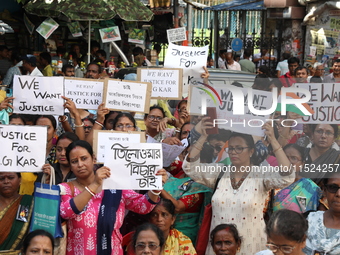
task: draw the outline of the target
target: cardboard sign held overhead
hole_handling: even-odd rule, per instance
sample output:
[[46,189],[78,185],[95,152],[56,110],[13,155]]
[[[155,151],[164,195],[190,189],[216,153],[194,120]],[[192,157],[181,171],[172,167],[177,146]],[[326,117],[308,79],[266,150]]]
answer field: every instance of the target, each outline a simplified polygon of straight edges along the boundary
[[110,79],[106,78],[104,84],[104,95],[103,102],[105,102],[105,106],[111,110],[122,111],[137,112],[141,112],[148,113],[150,106],[150,101],[152,86],[151,82],[140,82]]
[[82,78],[65,78],[64,82],[65,90],[65,96],[73,100],[76,105],[77,109],[92,109],[96,110],[102,102],[103,98],[103,93],[104,81],[94,80]]
[[107,149],[111,148],[113,144],[118,143],[124,142],[125,143],[144,143],[145,141],[145,133],[143,132],[134,131],[130,132],[123,132],[111,130],[93,130],[93,147],[94,153],[96,156],[97,163],[104,163],[105,157],[105,149]]
[[178,99],[182,99],[182,92],[183,74],[183,70],[179,68],[137,68],[137,80],[144,82],[152,82],[152,91],[151,98],[157,99],[162,98],[170,99],[174,100]]
[[171,43],[183,41],[187,40],[186,35],[186,31],[185,27],[179,27],[181,28],[168,29],[167,32],[168,42]]
[[309,124],[321,124],[319,123],[327,124],[340,124],[340,83],[297,83],[293,86],[300,88],[307,89],[309,92],[310,90],[311,98],[308,103],[308,104],[314,112],[312,116],[303,116],[302,119],[305,122]]
[[[218,128],[222,129],[231,130],[237,132],[259,136],[263,136],[264,132],[262,129],[262,125],[270,119],[268,115],[255,115],[249,110],[248,103],[249,96],[248,95],[248,88],[239,88],[242,92],[244,100],[244,110],[245,114],[241,115],[234,115],[234,102],[235,96],[228,88],[235,87],[232,85],[218,86],[214,86],[214,90],[219,94],[217,95],[208,88],[203,86],[195,86],[191,85],[188,101],[190,104],[190,113],[193,114],[201,115],[202,107],[212,107],[216,108],[216,112],[217,118],[213,117],[216,124],[218,124]],[[273,102],[271,92],[252,89],[252,104],[255,109],[271,109]]]
[[0,158],[0,172],[42,172],[41,167],[45,164],[47,136],[47,127],[37,126],[6,125],[0,125],[0,139],[1,143]]
[[104,165],[111,169],[111,176],[103,181],[103,189],[125,189],[148,190],[158,190],[162,189],[162,180],[161,176],[155,176],[158,170],[162,169],[162,148],[160,143],[155,144],[145,143],[114,143],[110,149],[105,149],[105,161]]
[[39,77],[24,75],[26,76],[21,76],[15,75],[13,82],[13,95],[15,98],[13,101],[14,112],[17,113],[27,114],[50,115],[64,115],[64,109],[63,104],[65,100],[60,97],[64,95],[64,77]]
[[183,95],[184,97],[188,95],[188,89],[190,82],[190,80],[195,79],[201,78],[201,74],[204,73],[203,66],[206,66],[208,54],[208,49],[209,45],[202,47],[194,47],[180,46],[170,43],[165,58],[164,67],[169,68],[183,68]]

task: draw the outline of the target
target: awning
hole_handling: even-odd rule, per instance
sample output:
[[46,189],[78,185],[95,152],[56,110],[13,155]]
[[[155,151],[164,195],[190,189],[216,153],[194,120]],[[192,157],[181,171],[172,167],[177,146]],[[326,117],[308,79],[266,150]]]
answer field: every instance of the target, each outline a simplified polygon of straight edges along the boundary
[[149,21],[152,19],[153,15],[152,11],[145,6],[138,0],[86,0],[88,1],[80,0],[34,0],[27,3],[24,7],[28,13],[40,16],[51,17],[60,17],[65,16],[70,20],[86,21],[91,20],[108,20],[113,18],[117,15],[122,19],[128,21]]
[[[248,9],[252,7],[251,4],[257,4],[262,3],[262,7],[263,5],[263,1],[257,0],[233,0],[233,1],[222,3],[224,4],[221,4],[209,7],[204,8],[204,10],[220,11],[229,10],[232,8],[238,8],[240,9],[231,9],[233,10],[250,10],[252,9]],[[242,7],[246,5],[249,6],[247,7],[249,8]]]
[[229,9],[230,10],[235,11],[242,10],[257,11],[264,10],[267,8],[265,7],[264,6],[264,1],[259,1],[261,2],[257,2],[243,5],[239,6],[236,6]]

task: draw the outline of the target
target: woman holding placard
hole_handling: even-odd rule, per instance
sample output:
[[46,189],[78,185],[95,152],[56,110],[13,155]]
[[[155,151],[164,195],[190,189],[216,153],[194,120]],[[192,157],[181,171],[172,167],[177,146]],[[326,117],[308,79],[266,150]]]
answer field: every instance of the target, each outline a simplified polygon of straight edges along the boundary
[[[209,117],[205,117],[196,125],[195,130],[200,133],[200,137],[195,143],[191,145],[191,149],[187,158],[183,165],[183,171],[195,181],[214,189],[216,184],[216,189],[212,197],[212,212],[211,229],[224,222],[228,222],[236,224],[241,235],[245,238],[240,253],[241,255],[252,254],[264,248],[266,240],[265,234],[260,231],[265,228],[265,223],[263,219],[263,208],[269,190],[274,188],[284,188],[293,182],[295,178],[295,174],[289,160],[275,137],[272,126],[268,123],[262,125],[268,140],[273,147],[273,151],[278,161],[279,167],[270,172],[267,167],[254,165],[255,154],[255,146],[254,141],[251,135],[233,132],[228,141],[228,153],[231,163],[230,165],[215,164],[211,165],[204,164],[199,161],[201,151],[208,136],[207,132],[213,125]],[[211,247],[208,247],[206,254],[212,254]],[[213,170],[205,170],[211,166]]]
[[181,145],[181,141],[176,137],[174,137],[176,129],[171,129],[167,128],[162,131],[161,124],[165,122],[171,125],[176,125],[177,122],[176,119],[170,119],[166,117],[163,108],[157,105],[155,105],[151,107],[150,108],[149,114],[145,114],[144,121],[146,128],[146,134],[151,137],[160,142],[166,143],[170,145]]
[[96,130],[113,130],[114,128],[113,124],[115,119],[120,112],[116,111],[111,111],[103,105],[106,103],[102,103],[98,106],[97,113],[97,119],[96,119],[92,129],[86,138],[86,141],[92,145],[93,145],[93,131]]
[[[66,154],[67,160],[70,162],[71,168],[77,179],[68,183],[59,184],[61,188],[61,200],[60,213],[63,218],[68,220],[68,240],[67,255],[78,254],[79,250],[82,254],[92,255],[101,254],[123,254],[121,243],[122,237],[119,230],[122,224],[125,211],[127,209],[143,214],[149,213],[155,206],[159,200],[160,191],[149,191],[144,195],[138,194],[130,190],[102,190],[103,180],[111,176],[109,167],[104,166],[100,168],[95,172],[93,171],[95,159],[91,145],[84,141],[77,141],[70,144],[67,149]],[[159,170],[157,175],[161,175],[166,178],[165,170]]]

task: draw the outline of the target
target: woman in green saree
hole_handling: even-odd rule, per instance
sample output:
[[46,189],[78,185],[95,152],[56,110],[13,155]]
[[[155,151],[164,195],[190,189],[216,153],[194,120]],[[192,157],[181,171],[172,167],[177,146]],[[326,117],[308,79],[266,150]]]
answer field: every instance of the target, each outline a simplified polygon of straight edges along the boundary
[[190,238],[193,244],[195,244],[199,229],[203,212],[204,206],[210,202],[212,192],[211,189],[201,184],[194,182],[190,177],[178,178],[170,177],[164,185],[161,195],[164,198],[171,200],[175,206],[175,211],[177,214],[175,222],[173,227],[181,232]]
[[33,206],[32,204],[33,200],[32,196],[26,195],[20,195],[18,193],[21,180],[21,176],[20,173],[8,172],[1,172],[0,175],[0,246],[0,254],[19,254],[22,244],[23,239],[29,227]]

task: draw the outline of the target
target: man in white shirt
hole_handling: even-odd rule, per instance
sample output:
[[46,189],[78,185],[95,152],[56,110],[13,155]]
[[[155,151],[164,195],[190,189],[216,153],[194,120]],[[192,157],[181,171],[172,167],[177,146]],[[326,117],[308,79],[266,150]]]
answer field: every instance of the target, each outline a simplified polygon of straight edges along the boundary
[[226,62],[225,64],[227,50],[220,50],[219,54],[218,63],[218,68],[223,69],[227,69],[226,66]]
[[288,60],[290,57],[290,53],[286,52],[282,54],[282,56],[284,60],[278,63],[276,68],[277,74],[277,76],[278,78],[283,75],[287,73],[288,71],[289,73],[288,64]]
[[226,54],[226,58],[227,68],[229,70],[236,70],[241,71],[241,67],[240,64],[233,59],[233,54],[232,50],[228,50]]
[[262,47],[261,52],[257,54],[254,55],[253,62],[256,64],[257,68],[261,66],[261,65],[265,65],[269,67],[269,63],[271,63],[271,65],[276,61],[276,57],[275,56],[268,53],[268,48],[266,47]]
[[44,76],[37,67],[36,61],[36,57],[33,55],[27,55],[23,58],[23,62],[22,66],[29,74],[27,75],[34,76]]

